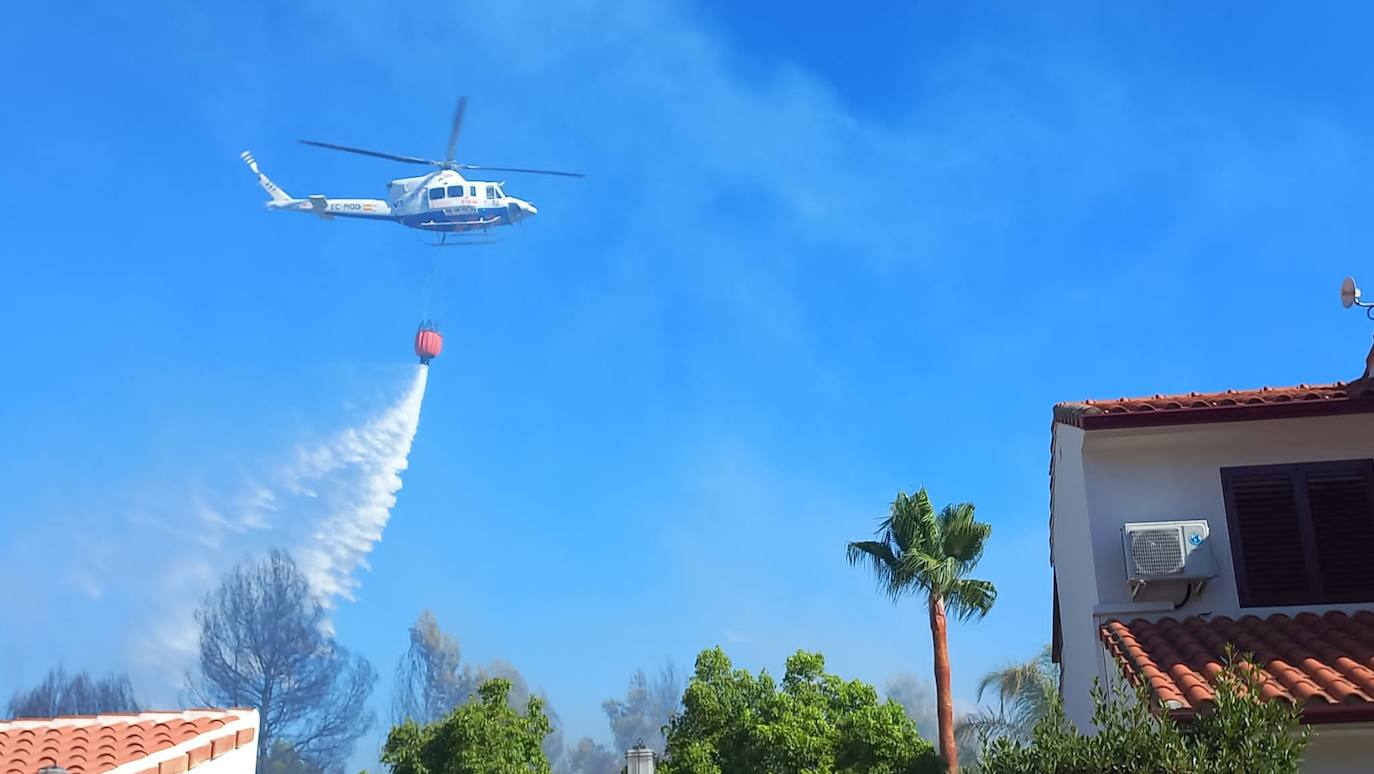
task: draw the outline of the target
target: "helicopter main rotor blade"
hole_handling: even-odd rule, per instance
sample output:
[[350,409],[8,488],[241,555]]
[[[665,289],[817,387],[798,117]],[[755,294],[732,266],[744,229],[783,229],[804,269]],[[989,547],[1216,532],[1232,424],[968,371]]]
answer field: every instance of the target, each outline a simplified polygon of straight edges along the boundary
[[450,135],[447,146],[445,161],[449,163],[453,162],[455,158],[456,146],[459,136],[462,122],[466,107],[467,100],[466,96],[461,96],[458,101],[454,116]]
[[586,178],[585,174],[579,173],[549,170],[524,168],[515,168],[469,164],[463,164],[458,166],[463,169],[474,170],[497,171],[553,175],[569,177]]
[[403,156],[379,152],[358,148],[328,143],[306,140],[300,140],[302,144],[358,154],[407,163],[435,166],[442,166],[442,162],[411,156]]

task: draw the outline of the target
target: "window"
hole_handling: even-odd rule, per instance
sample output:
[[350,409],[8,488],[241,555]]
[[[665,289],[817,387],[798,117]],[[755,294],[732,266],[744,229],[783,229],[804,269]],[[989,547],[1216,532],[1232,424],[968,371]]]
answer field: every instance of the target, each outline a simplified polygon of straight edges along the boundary
[[463,197],[463,186],[449,186],[448,189],[448,197]]
[[478,194],[477,186],[474,185],[469,187],[469,195],[475,198]]
[[429,200],[435,200],[445,197],[444,188],[440,187],[429,189]]
[[486,199],[496,199],[496,187],[493,185],[487,185],[486,188]]
[[1374,498],[1374,460],[1347,461],[1251,467],[1223,468],[1221,477],[1241,606],[1338,603],[1374,601]]

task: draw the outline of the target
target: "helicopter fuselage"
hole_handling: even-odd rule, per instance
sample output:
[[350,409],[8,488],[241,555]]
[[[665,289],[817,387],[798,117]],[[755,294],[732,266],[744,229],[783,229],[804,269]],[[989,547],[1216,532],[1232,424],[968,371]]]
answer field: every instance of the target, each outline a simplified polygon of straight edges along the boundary
[[530,202],[505,194],[502,182],[466,179],[458,170],[482,170],[488,172],[510,172],[571,177],[585,177],[581,173],[534,168],[482,165],[456,162],[455,154],[467,100],[459,97],[443,160],[392,154],[356,147],[302,139],[303,144],[402,163],[426,166],[435,170],[425,175],[392,180],[388,185],[387,199],[332,198],[318,194],[302,199],[292,197],[264,175],[249,151],[239,154],[270,198],[266,205],[269,209],[308,213],[327,220],[338,217],[395,222],[411,228],[442,233],[484,231],[492,227],[510,225],[534,216],[538,211]]
[[442,170],[429,175],[393,180],[388,186],[390,215],[403,225],[424,230],[447,232],[477,230],[516,223],[535,215],[538,210],[530,202],[505,194],[502,182],[469,180],[454,170]]
[[530,202],[505,194],[502,182],[468,180],[455,170],[442,169],[426,175],[392,180],[388,185],[388,199],[333,198],[318,194],[303,198],[294,198],[278,187],[259,170],[251,154],[244,152],[243,158],[271,198],[266,203],[267,209],[312,214],[324,219],[343,218],[391,221],[415,229],[438,232],[458,232],[481,231],[498,226],[510,225],[534,216],[538,210]]

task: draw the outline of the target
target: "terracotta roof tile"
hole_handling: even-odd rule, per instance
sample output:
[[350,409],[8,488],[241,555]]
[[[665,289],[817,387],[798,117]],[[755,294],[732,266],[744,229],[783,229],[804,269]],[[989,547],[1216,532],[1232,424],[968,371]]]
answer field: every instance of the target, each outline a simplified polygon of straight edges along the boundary
[[178,772],[236,748],[246,732],[251,743],[252,729],[221,730],[244,718],[242,711],[188,711],[179,713],[143,713],[130,715],[74,716],[49,719],[19,719],[0,722],[0,774],[34,774],[43,766],[60,765],[73,774],[99,774],[200,738],[204,741],[171,761],[148,767],[151,771]]
[[1109,621],[1100,628],[1101,639],[1131,682],[1146,684],[1160,705],[1175,714],[1187,716],[1210,708],[1214,697],[1212,685],[1222,666],[1227,643],[1239,652],[1253,654],[1255,664],[1263,670],[1264,685],[1260,691],[1265,698],[1294,702],[1300,707],[1307,722],[1331,722],[1374,719],[1374,611],[1360,611],[1350,615],[1333,611],[1320,616],[1307,612],[1294,617],[1278,614],[1262,619],[1251,615],[1235,620],[1223,616],[1205,620],[1196,616],[1183,619]]
[[1344,382],[1322,385],[1300,385],[1289,387],[1263,387],[1251,390],[1228,390],[1221,392],[1166,395],[1059,403],[1054,408],[1054,422],[1087,429],[1277,418],[1323,414],[1361,413],[1374,411],[1374,400],[1365,399],[1366,392],[1362,385]]

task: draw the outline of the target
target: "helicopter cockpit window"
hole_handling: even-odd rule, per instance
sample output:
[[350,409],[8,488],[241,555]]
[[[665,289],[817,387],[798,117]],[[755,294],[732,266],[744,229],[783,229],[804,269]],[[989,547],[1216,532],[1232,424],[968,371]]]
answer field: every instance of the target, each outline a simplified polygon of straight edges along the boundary
[[437,187],[435,188],[429,189],[429,198],[432,200],[440,199],[444,197],[444,189],[441,187]]
[[486,198],[491,199],[495,199],[497,196],[496,190],[496,186],[490,185],[486,187]]
[[447,192],[449,197],[463,197],[463,186],[449,186]]

